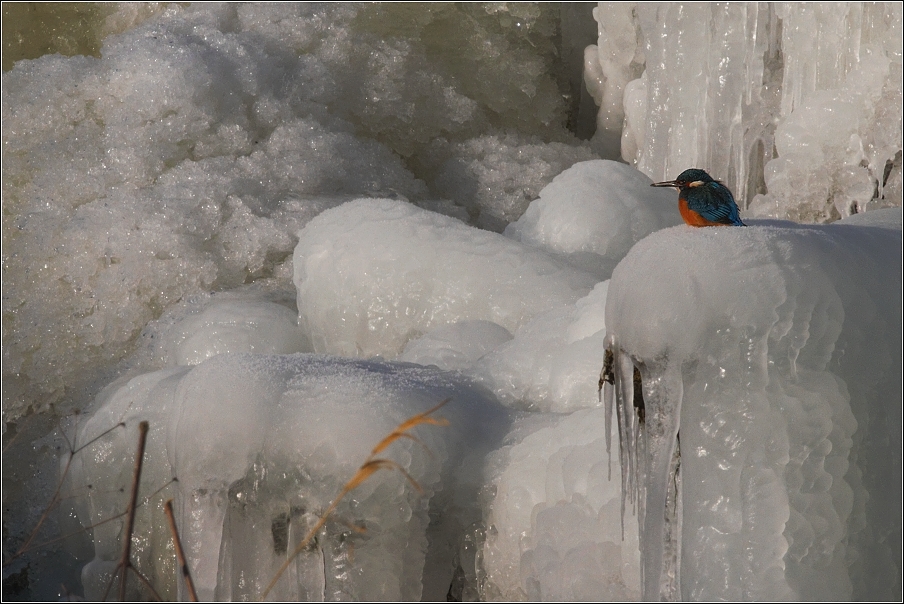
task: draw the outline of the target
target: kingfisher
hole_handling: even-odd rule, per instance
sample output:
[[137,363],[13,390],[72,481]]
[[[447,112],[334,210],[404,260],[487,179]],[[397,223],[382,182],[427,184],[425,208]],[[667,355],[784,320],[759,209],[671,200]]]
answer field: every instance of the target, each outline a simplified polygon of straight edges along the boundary
[[697,227],[706,226],[746,226],[739,217],[739,210],[731,192],[724,184],[715,180],[704,170],[694,168],[683,171],[675,180],[650,184],[654,187],[673,187],[679,190],[679,211],[686,224]]

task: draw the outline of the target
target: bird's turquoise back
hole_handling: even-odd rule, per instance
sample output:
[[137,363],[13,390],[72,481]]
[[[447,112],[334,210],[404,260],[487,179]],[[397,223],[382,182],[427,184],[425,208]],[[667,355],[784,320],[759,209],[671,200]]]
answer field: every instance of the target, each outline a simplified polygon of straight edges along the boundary
[[686,201],[688,209],[692,210],[709,221],[721,224],[741,226],[745,226],[739,216],[739,210],[730,190],[719,182],[713,180],[697,186],[682,188],[678,197]]

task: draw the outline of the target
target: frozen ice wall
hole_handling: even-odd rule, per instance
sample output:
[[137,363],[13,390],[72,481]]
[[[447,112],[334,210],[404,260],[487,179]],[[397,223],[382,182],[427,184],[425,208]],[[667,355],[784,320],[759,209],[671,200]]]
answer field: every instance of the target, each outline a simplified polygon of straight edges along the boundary
[[904,42],[904,21],[901,3],[736,3],[601,3],[594,14],[599,24],[599,45],[587,47],[585,80],[599,107],[597,138],[614,156],[621,139],[621,157],[655,180],[666,180],[695,165],[725,181],[751,215],[790,218],[807,222],[825,222],[876,207],[902,205],[902,46]]
[[[538,414],[525,418],[512,431],[512,443],[493,452],[487,463],[488,482],[493,496],[484,503],[484,518],[488,531],[481,551],[485,575],[482,593],[484,599],[502,601],[622,601],[639,599],[639,555],[636,524],[626,526],[623,535],[619,515],[620,496],[618,479],[610,480],[610,464],[604,452],[606,447],[604,410],[599,408],[579,411],[566,415]],[[618,455],[613,458],[617,473]]]
[[[836,599],[873,600],[895,599],[901,591],[901,376],[901,210],[893,209],[882,226],[860,226],[858,220],[814,228],[784,222],[756,223],[746,229],[670,229],[656,233],[636,245],[612,275],[606,311],[606,326],[616,353],[616,386],[623,447],[623,470],[639,501],[645,597],[701,600]],[[636,365],[642,378],[645,418],[635,411],[632,370]]]

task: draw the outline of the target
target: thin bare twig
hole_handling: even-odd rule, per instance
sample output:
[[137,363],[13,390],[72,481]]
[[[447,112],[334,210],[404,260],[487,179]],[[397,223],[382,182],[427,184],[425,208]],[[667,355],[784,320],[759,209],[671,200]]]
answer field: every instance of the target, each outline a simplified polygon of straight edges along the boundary
[[[60,431],[69,448],[69,456],[52,498],[40,517],[31,533],[25,541],[9,559],[3,562],[4,568],[18,558],[29,551],[46,544],[39,544],[34,548],[30,547],[32,542],[36,537],[39,531],[51,512],[61,501],[60,492],[71,467],[74,456],[86,447],[118,428],[126,424],[120,423],[104,431],[81,446],[76,448],[74,441],[70,442],[60,424]],[[76,413],[75,429],[77,433],[78,419],[81,414]],[[53,540],[47,543],[52,543],[58,540]]]
[[140,481],[143,465],[143,460],[149,426],[147,420],[139,423],[139,441],[136,456],[126,521],[123,548],[121,558],[104,594],[103,598],[104,602],[118,573],[120,577],[119,600],[125,602],[127,572],[131,569],[139,579],[157,600],[162,599],[147,579],[131,564],[131,544],[135,518]]
[[170,528],[173,538],[173,542],[178,565],[189,595],[190,601],[194,602],[198,601],[197,595],[189,569],[185,559],[179,534],[177,528],[172,507],[173,499],[168,499],[164,508],[168,519]]
[[[39,543],[25,550],[22,550],[15,555],[20,555],[29,551],[58,543],[91,529],[101,526],[107,523],[121,518],[127,515],[127,510],[120,513],[95,523],[91,525],[50,540]],[[151,499],[172,483],[178,480],[174,478],[143,499],[136,507],[140,508],[148,504]]]

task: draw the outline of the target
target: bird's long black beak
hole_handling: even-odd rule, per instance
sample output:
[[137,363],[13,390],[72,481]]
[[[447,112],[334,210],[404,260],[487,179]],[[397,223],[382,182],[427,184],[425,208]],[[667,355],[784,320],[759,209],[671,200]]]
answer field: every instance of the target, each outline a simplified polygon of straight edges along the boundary
[[674,187],[679,188],[679,182],[672,180],[674,181],[669,181],[653,183],[649,186],[653,187]]

